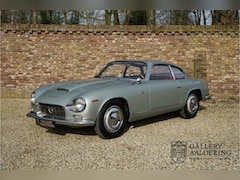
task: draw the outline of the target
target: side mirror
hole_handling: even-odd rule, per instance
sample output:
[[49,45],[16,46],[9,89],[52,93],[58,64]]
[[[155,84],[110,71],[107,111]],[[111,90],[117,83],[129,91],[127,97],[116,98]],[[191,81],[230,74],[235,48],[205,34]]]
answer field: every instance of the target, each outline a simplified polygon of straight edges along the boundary
[[142,80],[139,76],[135,81],[136,84],[141,84]]

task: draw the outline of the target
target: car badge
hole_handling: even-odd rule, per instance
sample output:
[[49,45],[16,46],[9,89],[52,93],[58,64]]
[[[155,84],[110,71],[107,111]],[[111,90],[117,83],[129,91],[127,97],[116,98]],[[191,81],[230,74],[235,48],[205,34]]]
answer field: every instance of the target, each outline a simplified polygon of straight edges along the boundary
[[52,114],[54,111],[54,107],[48,106],[48,108],[47,108],[49,113]]
[[187,153],[187,144],[186,142],[176,141],[177,142],[172,142],[171,145],[171,156],[172,160],[176,163],[181,163],[185,161]]

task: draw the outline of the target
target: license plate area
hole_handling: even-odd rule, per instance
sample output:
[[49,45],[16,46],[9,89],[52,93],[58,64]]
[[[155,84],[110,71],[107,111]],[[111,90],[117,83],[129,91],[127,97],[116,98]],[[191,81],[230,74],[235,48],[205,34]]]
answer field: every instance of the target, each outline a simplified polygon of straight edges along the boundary
[[37,124],[43,127],[51,128],[55,128],[55,126],[54,122],[45,120],[37,119],[36,122],[37,120]]

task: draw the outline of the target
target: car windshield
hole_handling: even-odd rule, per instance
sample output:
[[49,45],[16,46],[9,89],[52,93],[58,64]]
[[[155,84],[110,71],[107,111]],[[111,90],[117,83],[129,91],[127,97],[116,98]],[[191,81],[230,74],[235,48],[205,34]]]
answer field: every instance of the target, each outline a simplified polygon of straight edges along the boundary
[[146,63],[142,62],[137,62],[139,61],[133,62],[135,61],[127,62],[123,62],[119,61],[121,62],[114,62],[110,63],[101,71],[97,77],[104,78],[125,78],[136,79],[140,77],[142,79],[144,79],[145,78],[147,66]]

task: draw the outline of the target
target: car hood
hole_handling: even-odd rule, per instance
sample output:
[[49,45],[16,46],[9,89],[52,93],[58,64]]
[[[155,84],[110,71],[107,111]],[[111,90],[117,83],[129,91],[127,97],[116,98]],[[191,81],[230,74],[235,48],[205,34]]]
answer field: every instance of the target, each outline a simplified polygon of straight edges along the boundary
[[91,80],[80,80],[65,82],[60,84],[56,84],[56,87],[52,90],[65,91],[72,92],[74,93],[75,91],[80,92],[82,93],[87,92],[92,89],[100,88],[104,86],[110,85],[110,82],[113,83],[113,80],[109,81],[110,80],[105,81],[98,79],[93,79]]
[[108,88],[112,86],[116,87],[118,85],[122,85],[130,83],[130,81],[125,80],[121,80],[118,78],[105,79],[101,79],[95,78],[97,79],[83,80],[77,80],[57,83],[42,87],[37,91],[36,92],[38,95],[37,101],[41,103],[52,104],[65,105],[67,104],[75,98],[79,96],[84,96],[86,93],[98,90],[104,88]]

